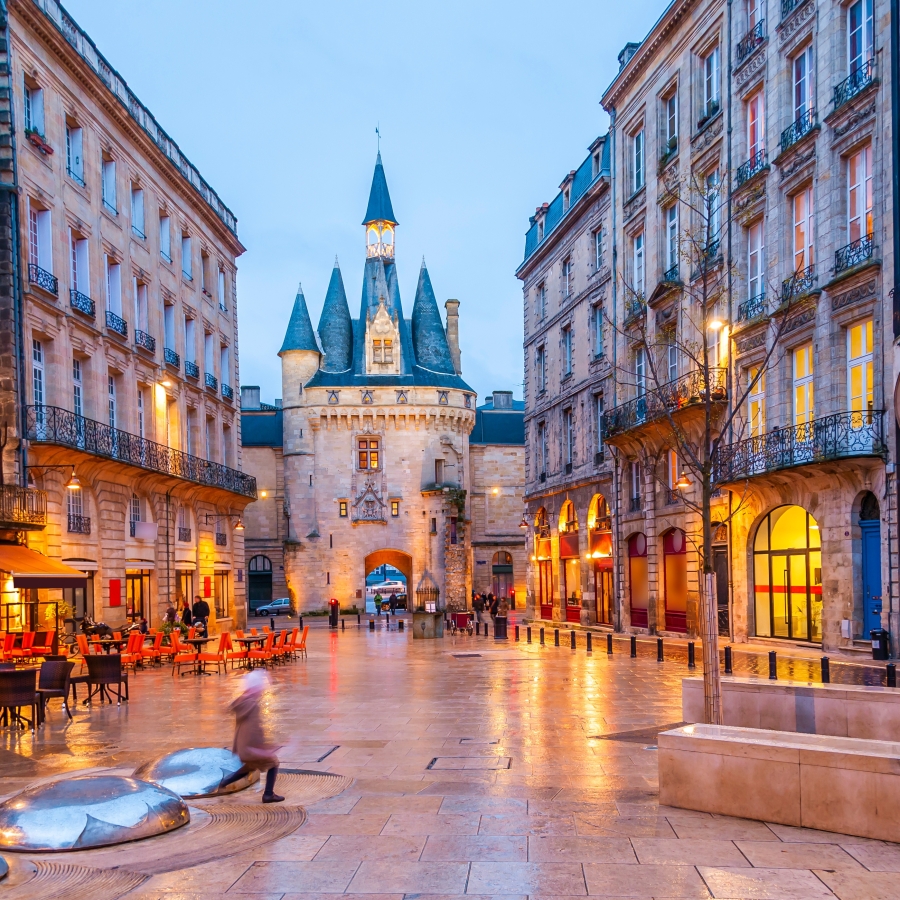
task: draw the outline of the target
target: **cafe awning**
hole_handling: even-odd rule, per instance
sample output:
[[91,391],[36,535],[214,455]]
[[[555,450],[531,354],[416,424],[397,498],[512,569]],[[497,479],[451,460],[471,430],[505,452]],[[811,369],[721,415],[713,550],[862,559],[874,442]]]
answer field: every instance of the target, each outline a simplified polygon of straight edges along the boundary
[[11,544],[0,544],[0,571],[11,574],[15,588],[85,588],[87,580],[85,573],[43,555],[24,546]]

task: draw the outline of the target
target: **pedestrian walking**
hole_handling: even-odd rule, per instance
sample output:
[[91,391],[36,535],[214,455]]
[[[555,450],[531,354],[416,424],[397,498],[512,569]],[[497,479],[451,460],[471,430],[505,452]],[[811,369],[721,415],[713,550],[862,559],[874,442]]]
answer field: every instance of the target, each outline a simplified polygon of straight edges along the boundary
[[199,595],[195,595],[192,610],[192,615],[196,625],[197,620],[203,620],[204,625],[210,616],[210,608],[208,602]]
[[392,593],[389,600],[390,612],[391,616],[395,616],[396,614],[397,605],[396,594]]
[[187,599],[185,598],[183,602],[183,607],[181,611],[181,619],[184,625],[190,627],[192,623],[192,611]]
[[177,615],[176,609],[170,603],[165,612],[165,621],[166,623],[174,625],[176,621]]
[[278,747],[268,742],[263,728],[260,710],[260,701],[263,693],[270,684],[268,675],[260,669],[255,669],[242,678],[243,691],[231,704],[229,708],[235,715],[236,723],[233,751],[240,759],[242,764],[239,769],[221,781],[220,789],[239,780],[253,771],[267,771],[262,803],[282,802],[285,798],[274,793],[279,763],[276,755]]
[[380,617],[382,610],[381,610],[383,600],[382,595],[378,592],[377,592],[374,599],[377,615]]
[[473,603],[477,623],[481,624],[484,610],[484,594],[480,595],[477,595]]
[[499,603],[499,599],[495,597],[492,593],[488,593],[488,600],[490,615],[492,620],[494,620],[498,613]]

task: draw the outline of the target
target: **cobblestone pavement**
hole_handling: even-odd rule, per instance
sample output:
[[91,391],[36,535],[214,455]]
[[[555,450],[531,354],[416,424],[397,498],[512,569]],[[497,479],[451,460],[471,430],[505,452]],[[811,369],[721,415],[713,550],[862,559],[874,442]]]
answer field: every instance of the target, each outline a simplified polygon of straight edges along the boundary
[[[198,898],[322,900],[339,893],[372,900],[450,900],[454,897],[773,898],[873,900],[900,896],[900,845],[659,807],[655,734],[680,720],[680,682],[687,670],[678,658],[659,665],[651,655],[632,660],[619,642],[612,658],[600,647],[589,657],[579,637],[579,649],[510,642],[467,636],[415,642],[407,632],[357,629],[354,621],[345,632],[330,633],[317,622],[310,634],[308,659],[274,669],[266,721],[280,743],[283,768],[334,772],[354,780],[340,794],[305,805],[306,821],[286,836],[284,818],[269,838],[266,824],[215,833],[213,807],[195,804],[191,824],[182,830],[120,848],[54,857],[5,853],[11,868],[0,897],[41,897],[194,900]],[[226,708],[241,675],[173,678],[164,668],[133,675],[129,704],[78,709],[70,726],[54,700],[47,723],[35,739],[0,728],[0,793],[7,795],[40,778],[91,768],[129,769],[152,756],[186,746],[230,744],[232,727]],[[245,818],[264,808],[256,788],[235,796]],[[64,868],[71,883],[65,893],[53,881]],[[195,850],[197,865],[184,866],[184,852]]]

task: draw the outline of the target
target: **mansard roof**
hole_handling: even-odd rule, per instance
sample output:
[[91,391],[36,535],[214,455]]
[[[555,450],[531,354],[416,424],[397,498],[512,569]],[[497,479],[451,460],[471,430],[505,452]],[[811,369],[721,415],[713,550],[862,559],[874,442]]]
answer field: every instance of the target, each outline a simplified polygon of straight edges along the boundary
[[339,264],[336,259],[332,273],[318,327],[318,332],[325,358],[322,364],[322,369],[329,372],[340,372],[349,370],[352,366],[353,352],[353,326]]
[[366,213],[362,224],[366,225],[375,221],[385,221],[394,225],[398,224],[394,216],[381,158],[379,150],[377,157]]
[[318,345],[309,314],[305,298],[302,292],[302,286],[298,288],[283,345],[278,354],[296,350],[305,351],[319,351]]

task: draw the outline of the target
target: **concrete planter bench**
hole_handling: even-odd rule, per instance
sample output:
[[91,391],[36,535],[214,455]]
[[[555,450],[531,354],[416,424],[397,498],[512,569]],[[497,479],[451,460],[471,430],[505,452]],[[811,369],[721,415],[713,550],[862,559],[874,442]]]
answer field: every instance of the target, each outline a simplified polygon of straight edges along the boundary
[[661,733],[658,738],[660,803],[669,806],[897,842],[900,836],[900,743],[697,724]]
[[[832,685],[774,681],[758,678],[723,677],[721,685],[724,724],[730,726],[885,741],[900,740],[900,690],[873,686]],[[683,678],[682,687],[683,722],[702,722],[704,718],[703,678]]]

